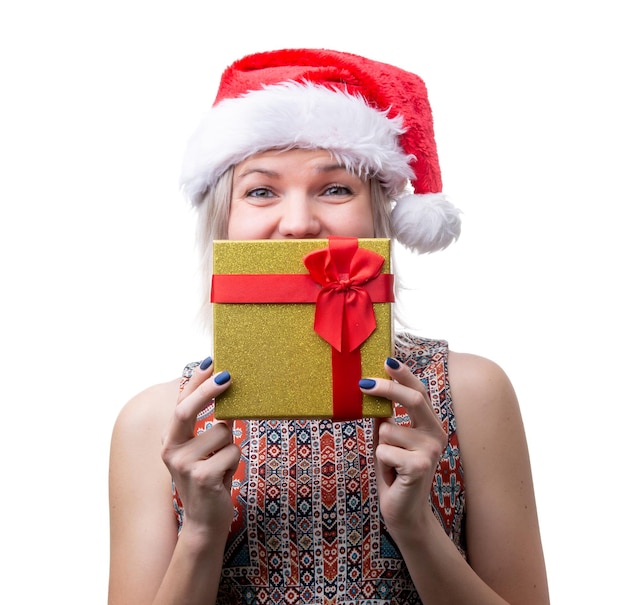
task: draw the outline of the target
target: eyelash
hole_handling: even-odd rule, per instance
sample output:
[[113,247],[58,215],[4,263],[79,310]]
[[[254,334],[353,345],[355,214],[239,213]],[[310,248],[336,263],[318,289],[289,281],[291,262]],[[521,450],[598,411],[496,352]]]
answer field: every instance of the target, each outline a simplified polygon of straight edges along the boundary
[[354,192],[348,187],[344,185],[337,184],[333,184],[329,186],[324,190],[324,194],[329,194],[330,190],[337,189],[343,190],[343,192],[341,193],[336,193],[333,195],[338,195],[342,196],[346,195],[350,195]]
[[[339,184],[333,184],[326,187],[323,191],[322,195],[341,196],[351,195],[353,192],[349,187]],[[249,190],[246,194],[247,197],[251,197],[257,199],[265,199],[273,197],[275,194],[268,187],[259,187]]]
[[[270,189],[266,187],[260,187],[249,190],[246,194],[246,197],[250,197],[259,199],[263,199],[273,197],[274,193]],[[263,193],[263,195],[254,195],[259,193]]]

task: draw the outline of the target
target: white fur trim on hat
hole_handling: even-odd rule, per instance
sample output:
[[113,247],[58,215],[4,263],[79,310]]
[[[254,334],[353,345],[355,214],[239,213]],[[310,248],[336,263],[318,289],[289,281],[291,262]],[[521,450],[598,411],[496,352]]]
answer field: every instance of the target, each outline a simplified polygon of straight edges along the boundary
[[460,211],[446,199],[442,193],[430,193],[428,194],[411,194],[398,199],[391,215],[392,230],[397,240],[410,249],[422,253],[429,253],[444,249],[459,237],[461,228]]
[[414,156],[406,154],[398,142],[403,130],[401,117],[389,118],[387,113],[370,107],[362,97],[308,83],[286,82],[251,91],[239,97],[224,99],[209,111],[190,140],[184,157],[181,176],[181,185],[187,197],[195,204],[199,203],[207,189],[211,187],[228,168],[257,153],[271,149],[307,148],[326,149],[347,168],[359,174],[378,178],[391,197],[396,197],[404,191],[408,180],[414,177],[410,162]]

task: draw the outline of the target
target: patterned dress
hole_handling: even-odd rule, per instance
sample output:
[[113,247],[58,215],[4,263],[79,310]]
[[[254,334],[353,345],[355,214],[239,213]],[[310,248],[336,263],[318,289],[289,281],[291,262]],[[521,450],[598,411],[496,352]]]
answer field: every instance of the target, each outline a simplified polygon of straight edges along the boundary
[[[371,419],[340,423],[329,420],[259,420],[235,422],[234,437],[242,452],[241,462],[233,480],[232,493],[235,515],[225,552],[218,604],[285,605],[289,604],[348,605],[399,605],[422,603],[398,550],[386,529],[380,513],[373,461],[373,423]],[[447,430],[448,442],[435,473],[431,495],[432,511],[464,557],[464,483],[447,371],[448,347],[445,341],[426,340],[406,334],[396,336],[396,357],[408,365],[427,387],[435,410]],[[211,405],[198,416],[196,433],[206,430],[214,421]],[[174,506],[180,529],[184,518],[183,506],[174,487]],[[403,407],[396,404],[396,422],[407,425],[410,421]],[[186,368],[187,377],[197,364],[192,364]]]

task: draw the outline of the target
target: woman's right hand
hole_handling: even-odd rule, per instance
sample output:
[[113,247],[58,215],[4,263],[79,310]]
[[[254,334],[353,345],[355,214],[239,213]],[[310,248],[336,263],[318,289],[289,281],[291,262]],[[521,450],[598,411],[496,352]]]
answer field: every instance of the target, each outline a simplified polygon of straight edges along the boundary
[[215,545],[217,541],[225,542],[233,518],[234,510],[230,492],[232,477],[237,468],[241,453],[239,448],[233,443],[232,423],[216,421],[211,428],[195,436],[194,431],[197,416],[218,395],[231,385],[230,373],[224,371],[213,377],[213,366],[206,359],[195,371],[180,393],[176,408],[162,439],[162,458],[170,472],[184,507],[183,533],[193,532],[195,537],[206,540],[206,545]]

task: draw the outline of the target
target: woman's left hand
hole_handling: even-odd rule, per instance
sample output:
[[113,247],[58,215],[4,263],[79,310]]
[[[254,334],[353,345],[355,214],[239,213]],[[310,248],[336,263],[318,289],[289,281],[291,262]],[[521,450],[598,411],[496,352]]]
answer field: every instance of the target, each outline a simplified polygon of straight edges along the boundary
[[381,512],[386,525],[396,542],[409,532],[414,536],[427,521],[426,515],[432,515],[429,499],[435,470],[447,442],[447,436],[440,420],[433,410],[429,396],[422,382],[403,363],[394,368],[396,360],[387,360],[385,368],[392,380],[377,379],[371,388],[362,388],[364,393],[383,397],[401,404],[406,410],[410,419],[410,426],[399,426],[393,417],[375,421],[375,464]]

